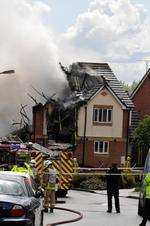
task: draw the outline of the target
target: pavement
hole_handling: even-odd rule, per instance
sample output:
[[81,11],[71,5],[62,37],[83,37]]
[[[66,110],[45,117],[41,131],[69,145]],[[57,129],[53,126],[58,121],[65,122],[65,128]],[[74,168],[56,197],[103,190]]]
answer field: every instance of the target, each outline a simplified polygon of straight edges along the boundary
[[[119,196],[122,197],[130,198],[137,199],[139,198],[139,192],[135,192],[134,190],[136,189],[132,188],[134,189],[120,189],[119,192]],[[107,191],[105,190],[101,191],[93,191],[96,193],[104,195],[107,195]]]
[[[96,191],[90,192],[70,190],[67,197],[60,200],[63,201],[67,201],[63,204],[56,204],[57,207],[61,207],[76,210],[83,214],[83,219],[75,223],[64,224],[62,225],[89,226],[100,226],[98,225],[105,226],[121,226],[119,225],[128,226],[135,226],[140,224],[141,218],[137,214],[137,210],[139,193],[134,191],[134,189],[120,189],[121,214],[117,215],[114,209],[111,215],[106,213],[107,207],[107,190],[101,191]],[[53,214],[47,213],[44,217],[44,226],[48,225],[55,222],[67,220],[71,220],[77,218],[77,215],[73,213],[69,213],[63,210],[59,210],[55,209]],[[150,225],[149,221],[147,225]]]

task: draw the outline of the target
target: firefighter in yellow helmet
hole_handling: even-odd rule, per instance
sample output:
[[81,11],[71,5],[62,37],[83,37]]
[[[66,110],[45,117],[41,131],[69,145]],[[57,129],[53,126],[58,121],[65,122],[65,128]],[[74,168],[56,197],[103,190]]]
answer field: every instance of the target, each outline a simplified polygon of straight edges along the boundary
[[18,163],[12,167],[14,168],[11,169],[11,171],[16,172],[23,172],[27,173],[31,176],[33,177],[33,173],[32,169],[28,163],[24,161],[26,160],[24,158],[20,156],[21,157],[18,157],[16,162]]
[[48,208],[50,207],[50,211],[52,214],[55,204],[55,194],[56,178],[56,172],[53,168],[52,166],[52,162],[50,160],[46,160],[44,163],[44,168],[42,181],[42,185],[44,189],[44,212],[48,212]]

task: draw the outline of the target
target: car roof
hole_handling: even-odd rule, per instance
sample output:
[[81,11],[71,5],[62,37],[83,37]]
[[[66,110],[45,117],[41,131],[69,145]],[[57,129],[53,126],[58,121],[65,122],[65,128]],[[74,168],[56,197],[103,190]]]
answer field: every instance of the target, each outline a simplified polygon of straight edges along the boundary
[[0,175],[4,175],[14,177],[23,177],[30,178],[30,175],[27,173],[23,172],[19,172],[7,171],[0,171]]

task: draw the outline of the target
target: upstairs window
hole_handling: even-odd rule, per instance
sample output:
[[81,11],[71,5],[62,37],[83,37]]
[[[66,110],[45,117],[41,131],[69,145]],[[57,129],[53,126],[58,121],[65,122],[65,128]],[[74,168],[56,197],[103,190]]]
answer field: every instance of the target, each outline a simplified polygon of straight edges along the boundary
[[109,150],[109,142],[107,141],[95,141],[94,144],[94,152],[98,154],[108,154]]
[[93,122],[104,123],[112,123],[112,107],[94,107],[93,110]]

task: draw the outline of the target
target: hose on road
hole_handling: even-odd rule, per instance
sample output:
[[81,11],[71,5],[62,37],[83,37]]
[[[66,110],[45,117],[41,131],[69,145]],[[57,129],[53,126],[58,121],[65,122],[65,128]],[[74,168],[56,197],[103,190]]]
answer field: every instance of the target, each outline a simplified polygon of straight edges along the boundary
[[74,213],[78,215],[78,217],[74,218],[75,219],[61,221],[52,223],[45,226],[53,226],[63,224],[74,222],[81,220],[83,218],[83,214],[78,211],[77,211],[70,209],[65,208],[55,207],[55,209],[63,210],[66,211]]

